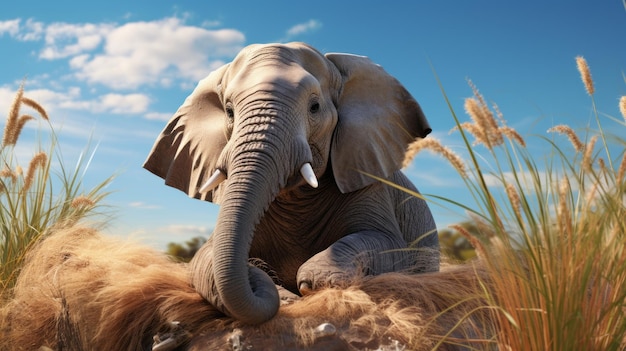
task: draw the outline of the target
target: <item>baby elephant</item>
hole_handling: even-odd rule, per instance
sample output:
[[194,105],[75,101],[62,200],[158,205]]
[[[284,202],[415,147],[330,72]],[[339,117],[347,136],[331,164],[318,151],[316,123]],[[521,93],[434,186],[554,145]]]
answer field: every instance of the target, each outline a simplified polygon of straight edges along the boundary
[[406,188],[417,191],[399,169],[408,144],[429,134],[431,129],[419,105],[399,82],[366,57],[336,53],[322,54],[304,43],[250,45],[242,50],[233,61],[216,70],[200,82],[162,131],[144,165],[147,170],[165,179],[165,184],[180,189],[192,197],[217,203],[220,207],[215,231],[190,264],[192,284],[201,295],[224,313],[250,324],[261,323],[273,317],[281,303],[274,281],[265,271],[250,263],[250,259],[260,259],[276,281],[291,292],[305,294],[324,286],[344,283],[357,276],[404,270],[427,272],[439,270],[439,245],[434,220],[426,203],[372,177],[382,178]]

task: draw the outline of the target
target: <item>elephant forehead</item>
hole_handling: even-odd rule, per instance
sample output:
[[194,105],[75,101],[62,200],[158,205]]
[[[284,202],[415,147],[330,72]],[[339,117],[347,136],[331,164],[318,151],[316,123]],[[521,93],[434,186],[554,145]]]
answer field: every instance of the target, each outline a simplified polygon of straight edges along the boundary
[[[318,75],[327,74],[328,68],[326,59],[318,52],[314,49],[301,43],[292,43],[290,44],[278,44],[252,45],[244,49],[233,61],[227,76],[237,76],[246,70],[253,71],[257,70],[264,71],[268,71],[275,75],[288,74],[284,70],[292,71],[303,70],[309,74]],[[227,80],[232,80],[232,77],[227,77]]]
[[323,65],[325,61],[323,55],[313,48],[303,43],[289,43],[287,44],[257,44],[248,46],[241,51],[233,61],[234,66],[253,64],[258,61],[275,61],[287,64],[296,63],[300,65],[311,64],[319,64]]
[[314,87],[319,84],[312,74],[308,72],[301,67],[296,65],[279,66],[274,64],[269,63],[262,66],[252,67],[248,66],[239,71],[232,80],[225,83],[225,96],[229,96],[235,92],[241,92],[247,89],[252,89],[258,91],[288,90],[293,91],[297,89],[306,89]]

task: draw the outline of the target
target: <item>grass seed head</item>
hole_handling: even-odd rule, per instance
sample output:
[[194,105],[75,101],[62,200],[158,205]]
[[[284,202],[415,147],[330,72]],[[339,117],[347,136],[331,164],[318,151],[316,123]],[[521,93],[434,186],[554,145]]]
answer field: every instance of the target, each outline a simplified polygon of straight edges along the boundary
[[517,191],[513,185],[509,183],[507,183],[505,189],[510,202],[517,218],[520,219],[522,218],[521,213],[521,203],[519,195]]
[[25,115],[20,116],[20,108],[22,104],[29,106],[38,112],[40,116],[46,120],[49,120],[48,114],[40,104],[33,100],[24,96],[24,87],[23,83],[18,90],[11,106],[5,127],[2,142],[2,146],[15,145],[24,126],[29,121],[35,119],[33,116]]
[[448,227],[455,230],[469,242],[472,247],[474,247],[476,254],[480,259],[486,257],[486,252],[485,248],[481,242],[465,228],[462,226],[457,224],[453,224]]
[[9,144],[7,145],[15,145],[26,123],[31,120],[35,120],[33,119],[35,118],[29,115],[23,115],[18,118],[17,122],[12,129],[10,136],[11,140],[9,140]]
[[4,169],[0,170],[0,177],[5,178],[9,178],[13,181],[12,182],[18,181],[17,180],[18,175],[17,172],[5,167]]
[[498,128],[498,129],[501,133],[502,134],[511,140],[513,140],[523,147],[527,147],[525,141],[519,133],[513,128],[507,126],[503,126]]
[[622,117],[624,117],[624,122],[626,122],[626,94],[619,99],[619,110],[622,114]]
[[14,99],[12,103],[8,114],[3,136],[2,146],[14,145],[18,135],[17,126],[21,102],[23,96],[24,88],[23,83],[18,90]]
[[[475,140],[472,145],[476,145],[482,143],[484,144],[484,140],[485,138],[484,133],[483,133],[481,128],[477,125],[469,122],[464,122],[460,124],[460,128],[468,132],[472,135],[474,136]],[[450,131],[450,133],[451,133],[459,129],[458,126],[454,126]]]
[[559,184],[559,198],[557,212],[557,217],[560,228],[563,234],[572,234],[572,219],[570,211],[569,201],[569,195],[571,194],[571,190],[569,181],[567,177],[564,177]]
[[572,144],[575,150],[579,152],[583,150],[584,148],[584,144],[582,143],[577,135],[569,126],[565,125],[558,125],[548,129],[548,132],[555,132],[561,134],[565,134],[568,138]]
[[80,209],[81,208],[87,208],[91,207],[95,205],[94,201],[85,196],[79,196],[75,198],[74,198],[71,203],[71,207],[74,208]]
[[412,161],[415,156],[423,149],[428,149],[435,153],[442,155],[443,157],[447,159],[462,177],[467,177],[466,168],[465,164],[461,157],[448,148],[444,146],[435,138],[428,138],[424,139],[418,139],[409,146],[403,162],[403,167],[407,167]]
[[576,62],[578,70],[579,71],[586,90],[589,95],[593,95],[595,91],[594,86],[593,80],[591,75],[589,67],[585,59],[581,56],[576,56]]
[[606,166],[606,162],[605,162],[604,158],[600,157],[598,159],[598,164],[600,168],[601,173],[604,174],[608,174],[608,170]]
[[[468,82],[472,90],[476,104],[475,109],[475,116],[470,115],[475,122],[484,130],[485,135],[489,143],[484,145],[491,147],[502,144],[503,140],[502,136],[498,129],[499,128],[498,123],[492,112],[489,108],[484,98],[472,81],[470,79]],[[495,108],[499,118],[503,120],[502,114],[496,106]]]
[[624,178],[626,174],[626,154],[625,152],[622,158],[620,166],[618,170],[616,178],[616,182],[618,185],[622,183],[625,179]]
[[32,158],[29,164],[25,179],[22,191],[27,192],[34,182],[35,174],[38,168],[44,168],[48,159],[46,152],[39,152]]
[[481,143],[488,147],[490,146],[490,142],[488,136],[488,126],[485,122],[485,118],[483,118],[482,114],[482,110],[479,105],[479,102],[474,98],[466,98],[464,107],[466,112],[474,122],[475,128],[474,127],[472,133],[475,137],[477,142]]
[[49,119],[48,115],[45,109],[37,102],[27,97],[23,96],[21,98],[21,102],[37,111],[40,115],[40,116],[46,120],[50,120]]
[[586,171],[590,171],[592,167],[592,155],[595,144],[597,142],[598,136],[594,135],[590,140],[587,145],[585,145],[584,149],[584,153],[582,161],[582,165],[584,170]]

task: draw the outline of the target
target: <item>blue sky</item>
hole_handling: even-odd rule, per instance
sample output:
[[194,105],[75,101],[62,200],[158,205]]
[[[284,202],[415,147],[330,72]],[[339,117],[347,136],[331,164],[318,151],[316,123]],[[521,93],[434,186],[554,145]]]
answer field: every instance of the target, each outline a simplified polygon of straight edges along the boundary
[[[304,41],[324,52],[346,52],[368,56],[401,81],[422,105],[434,131],[434,136],[459,153],[463,148],[457,136],[448,134],[454,123],[431,68],[432,63],[455,110],[464,120],[463,101],[472,94],[465,80],[471,79],[489,101],[496,101],[508,122],[523,135],[542,134],[552,125],[566,123],[575,128],[585,128],[591,115],[591,103],[581,83],[573,58],[582,54],[590,64],[596,87],[596,103],[601,113],[619,117],[618,98],[626,93],[626,10],[622,0],[518,1],[320,1],[303,4],[293,1],[99,1],[53,1],[7,2],[0,12],[0,125],[20,84],[26,77],[26,95],[41,102],[50,114],[66,164],[73,165],[88,142],[97,148],[85,176],[85,184],[91,187],[114,173],[118,174],[109,189],[114,192],[106,201],[116,210],[106,232],[117,235],[138,238],[161,249],[169,242],[181,242],[197,235],[209,236],[219,210],[216,205],[187,198],[182,192],[164,186],[161,179],[140,168],[160,130],[197,83],[213,69],[232,59],[241,47],[254,43]],[[405,171],[422,192],[454,198],[471,205],[462,182],[449,165],[425,152]],[[18,144],[18,152],[28,161],[37,138],[37,123],[31,123]],[[462,210],[432,208],[440,228],[450,224]]]

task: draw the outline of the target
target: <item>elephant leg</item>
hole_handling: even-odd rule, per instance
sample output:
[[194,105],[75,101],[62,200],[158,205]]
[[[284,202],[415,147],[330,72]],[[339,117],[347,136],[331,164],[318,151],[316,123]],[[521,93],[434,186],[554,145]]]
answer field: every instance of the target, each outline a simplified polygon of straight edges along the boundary
[[370,231],[364,231],[348,235],[337,241],[327,248],[312,257],[300,266],[297,275],[297,283],[301,294],[305,294],[324,286],[335,286],[344,284],[358,277],[368,275],[375,275],[387,272],[407,270],[415,265],[416,259],[419,254],[417,249],[410,249],[401,237],[380,232]]

